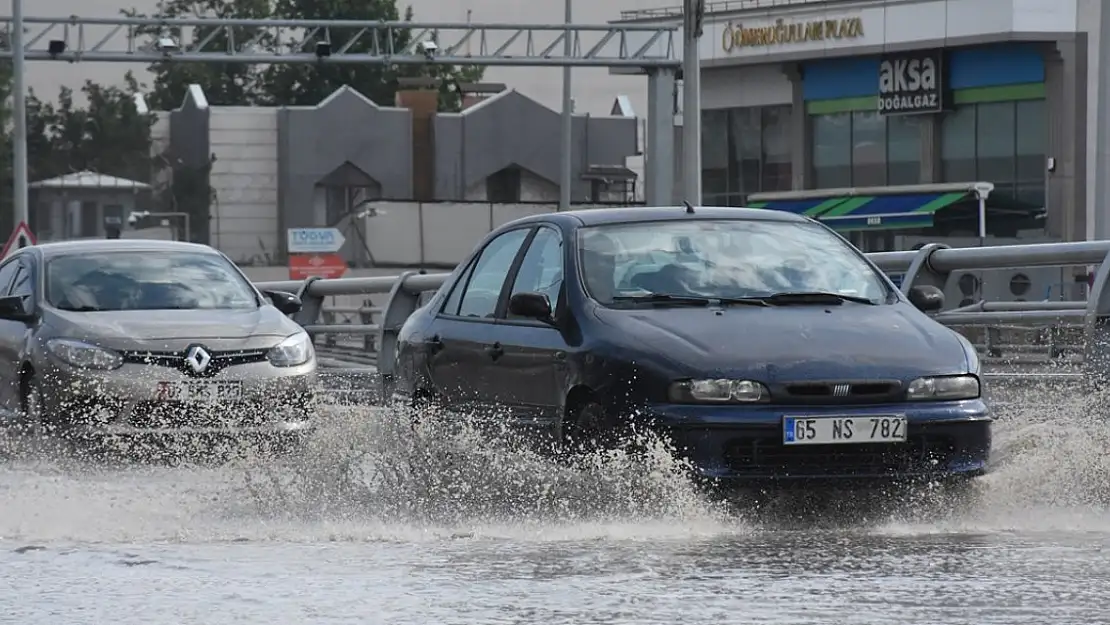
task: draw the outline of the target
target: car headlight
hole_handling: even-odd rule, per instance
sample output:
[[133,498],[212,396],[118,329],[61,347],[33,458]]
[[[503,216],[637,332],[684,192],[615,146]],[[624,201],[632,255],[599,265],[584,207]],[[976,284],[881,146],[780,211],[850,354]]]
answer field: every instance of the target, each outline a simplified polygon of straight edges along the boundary
[[46,344],[49,351],[55,356],[64,362],[75,367],[86,369],[105,370],[112,370],[120,367],[124,363],[121,355],[114,351],[80,341],[69,339],[50,339]]
[[924,377],[912,381],[907,390],[907,399],[923,401],[934,400],[952,400],[975,399],[981,397],[981,386],[978,377],[973,375]]
[[671,385],[669,394],[671,401],[679,403],[756,403],[769,401],[770,396],[769,389],[763,384],[757,381],[745,380],[715,379],[677,381]]
[[269,351],[267,357],[272,365],[278,367],[292,367],[306,364],[314,355],[314,348],[308,333],[300,332],[285,339]]

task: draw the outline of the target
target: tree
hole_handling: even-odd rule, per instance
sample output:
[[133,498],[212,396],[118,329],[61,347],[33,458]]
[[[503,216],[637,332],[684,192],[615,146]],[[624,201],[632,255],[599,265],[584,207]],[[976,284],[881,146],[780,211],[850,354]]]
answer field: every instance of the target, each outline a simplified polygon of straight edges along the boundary
[[151,177],[151,129],[155,118],[153,114],[138,112],[134,98],[141,88],[132,74],[128,73],[125,78],[125,87],[104,87],[88,80],[80,90],[89,104],[85,107],[76,106],[72,89],[62,87],[56,104],[42,101],[32,93],[28,98],[28,151],[31,180],[40,180],[80,171],[92,171],[138,181],[148,181]]
[[[176,64],[171,62],[153,64],[150,69],[155,75],[150,105],[161,110],[175,109],[183,100],[189,84],[200,84],[211,105],[316,105],[346,84],[381,105],[392,105],[400,77],[431,77],[440,84],[441,110],[456,111],[461,107],[461,94],[450,85],[481,80],[482,69],[475,67],[423,66],[388,67],[379,65],[333,64],[276,64],[260,68],[236,63]],[[165,0],[155,18],[208,17],[251,19],[269,17],[292,20],[400,21],[396,0]],[[298,38],[276,41],[273,33],[243,28],[233,32],[236,42],[255,40],[262,47],[280,46],[285,49],[312,50],[311,45]],[[194,42],[213,34],[210,46],[227,45],[226,36],[221,32],[215,34],[198,29],[191,37]],[[372,35],[364,34],[346,52],[369,52],[373,45]],[[358,33],[358,28],[336,28],[329,33],[334,41],[346,41]],[[412,34],[405,29],[394,32],[394,50],[409,44]],[[181,33],[148,33],[155,36],[168,35],[180,37]],[[411,21],[413,14],[409,6],[403,19]],[[131,10],[127,15],[139,15]]]
[[[200,84],[210,105],[248,105],[256,102],[258,95],[257,82],[260,74],[255,67],[240,63],[175,63],[171,61],[153,64],[149,69],[154,75],[153,89],[148,98],[149,105],[156,110],[172,110],[181,105],[190,84]],[[141,14],[132,9],[123,11],[127,17],[153,17],[158,19],[200,18],[241,19],[261,19],[271,16],[271,0],[170,0],[159,4],[160,10],[153,16]],[[226,28],[211,29],[197,28],[191,34],[191,41],[199,42],[211,38],[206,50],[229,45]],[[272,35],[254,28],[233,28],[231,33],[236,42],[258,41],[260,45],[268,45]],[[163,32],[156,29],[139,30],[138,34],[156,37],[170,37],[184,42],[184,35],[178,27]]]

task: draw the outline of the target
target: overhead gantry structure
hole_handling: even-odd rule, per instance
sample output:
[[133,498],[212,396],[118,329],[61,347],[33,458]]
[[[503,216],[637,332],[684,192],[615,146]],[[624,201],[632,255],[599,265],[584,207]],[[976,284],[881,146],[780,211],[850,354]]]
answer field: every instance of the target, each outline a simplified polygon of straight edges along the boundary
[[677,25],[602,25],[387,22],[320,20],[223,19],[85,18],[75,16],[66,18],[22,17],[23,28],[16,32],[13,17],[0,17],[0,59],[14,59],[16,72],[22,72],[22,61],[154,63],[328,64],[517,66],[618,68],[646,73],[649,81],[645,197],[648,204],[669,204],[674,197],[674,107],[675,79],[682,62],[676,54]]

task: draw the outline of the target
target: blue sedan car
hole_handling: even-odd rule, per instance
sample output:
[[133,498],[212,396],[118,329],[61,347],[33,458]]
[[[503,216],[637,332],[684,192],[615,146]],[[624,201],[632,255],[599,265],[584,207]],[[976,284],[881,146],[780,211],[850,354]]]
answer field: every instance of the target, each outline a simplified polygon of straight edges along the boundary
[[991,444],[991,418],[982,397],[979,359],[968,340],[927,316],[943,306],[943,295],[935,287],[918,287],[903,295],[863,254],[826,226],[800,216],[763,209],[663,207],[582,210],[527,217],[494,230],[454,272],[429,302],[406,321],[401,332],[394,390],[403,399],[433,402],[449,409],[488,412],[569,446],[620,446],[634,427],[647,426],[666,436],[702,478],[725,482],[792,481],[818,479],[891,480],[965,478],[986,473]]

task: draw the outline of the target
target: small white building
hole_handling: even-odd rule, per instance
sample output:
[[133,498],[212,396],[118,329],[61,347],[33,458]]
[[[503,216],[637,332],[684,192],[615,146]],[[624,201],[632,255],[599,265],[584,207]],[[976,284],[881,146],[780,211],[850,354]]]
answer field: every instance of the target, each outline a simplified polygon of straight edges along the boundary
[[106,234],[105,219],[118,219],[118,224],[126,224],[127,216],[151,202],[152,187],[146,183],[88,171],[83,171],[30,183],[31,203],[30,226],[39,242],[67,239],[102,237]]

